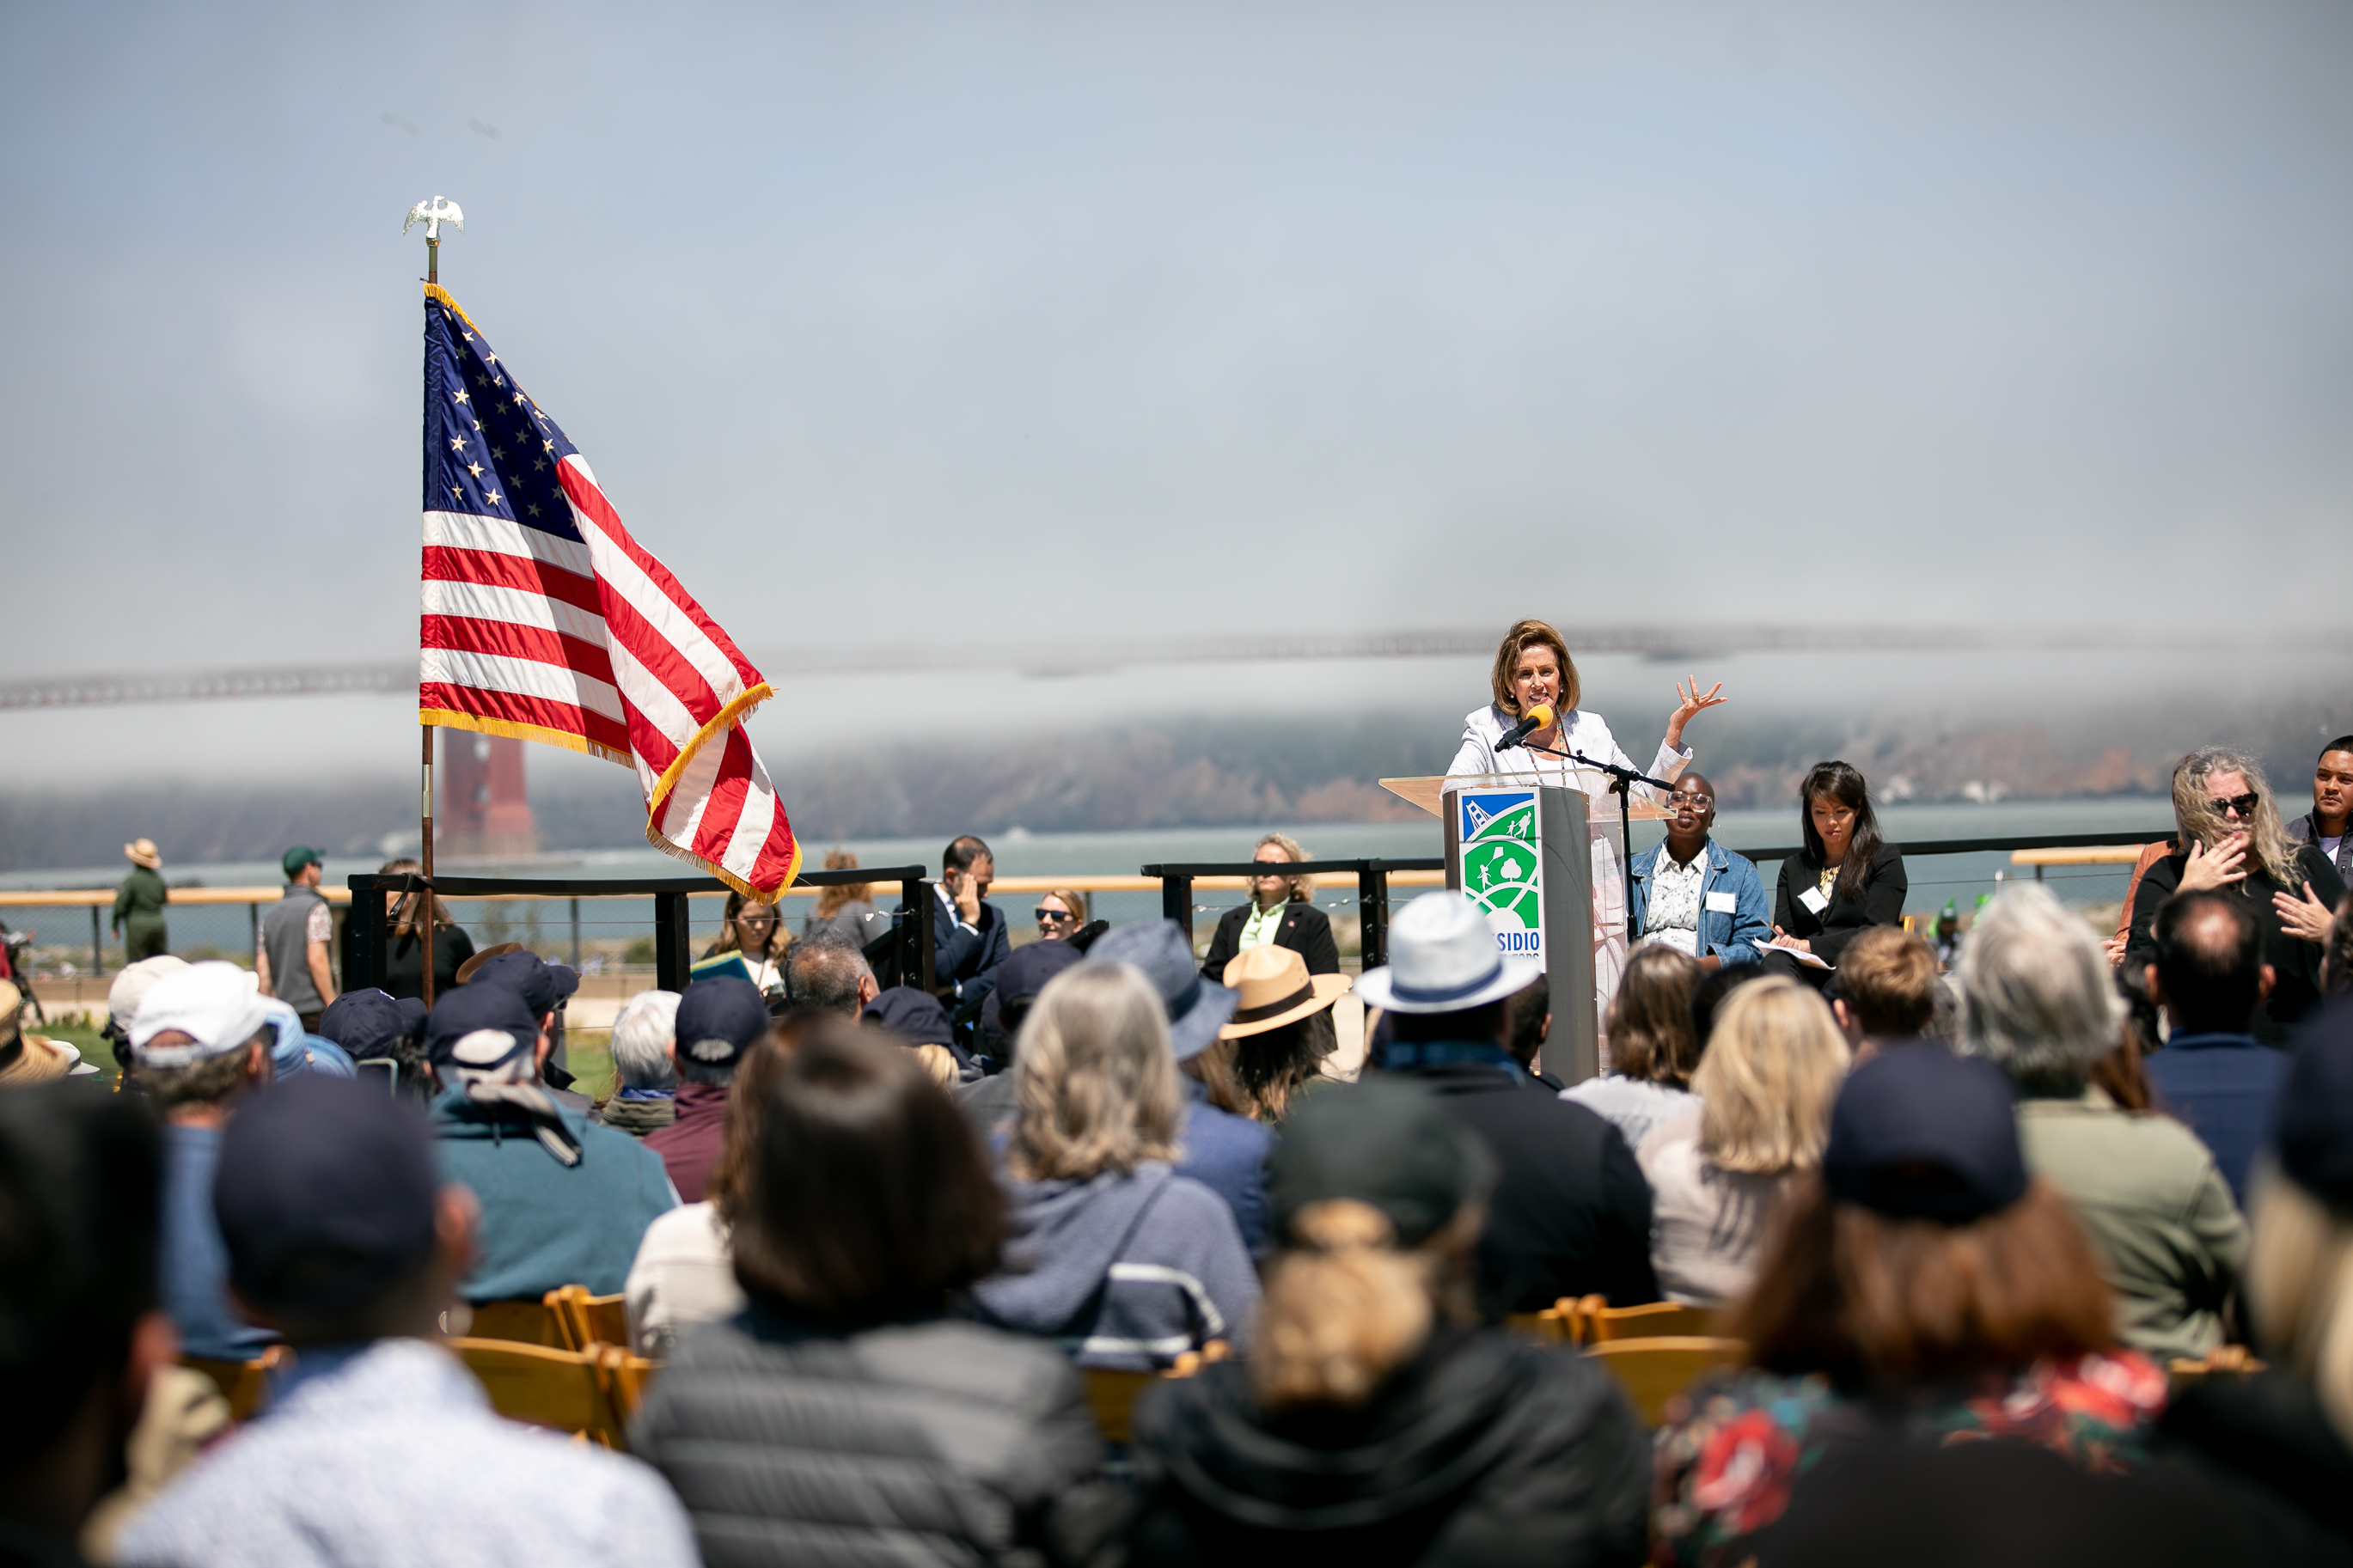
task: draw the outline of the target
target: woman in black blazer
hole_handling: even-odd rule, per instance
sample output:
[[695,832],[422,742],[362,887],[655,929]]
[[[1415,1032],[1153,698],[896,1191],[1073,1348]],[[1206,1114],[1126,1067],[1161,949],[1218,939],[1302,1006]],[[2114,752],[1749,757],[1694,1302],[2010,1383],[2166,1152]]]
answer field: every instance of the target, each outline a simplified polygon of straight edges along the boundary
[[[1804,851],[1780,863],[1774,911],[1775,946],[1810,953],[1835,968],[1849,942],[1872,927],[1900,925],[1909,883],[1899,849],[1882,841],[1862,774],[1849,764],[1835,760],[1816,765],[1800,786]],[[1825,971],[1788,957],[1767,955],[1768,971],[1799,974],[1819,988],[1829,977]]]
[[[1201,969],[1205,978],[1222,984],[1225,967],[1240,952],[1245,925],[1260,915],[1276,921],[1272,943],[1300,952],[1310,975],[1335,973],[1340,971],[1339,955],[1328,918],[1310,901],[1310,880],[1304,877],[1268,874],[1252,879],[1250,901],[1225,912],[1216,928]],[[1282,834],[1269,833],[1261,839],[1252,856],[1255,861],[1271,864],[1298,864],[1306,858],[1298,844]]]

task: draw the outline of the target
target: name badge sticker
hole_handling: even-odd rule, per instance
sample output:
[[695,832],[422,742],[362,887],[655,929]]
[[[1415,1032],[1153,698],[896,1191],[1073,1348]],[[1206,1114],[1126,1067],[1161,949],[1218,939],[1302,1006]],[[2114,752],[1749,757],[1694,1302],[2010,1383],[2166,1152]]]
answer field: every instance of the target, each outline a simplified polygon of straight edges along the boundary
[[1818,887],[1807,890],[1800,895],[1799,901],[1808,911],[1818,916],[1826,909],[1830,900]]
[[1704,906],[1707,912],[1733,913],[1736,911],[1736,902],[1735,895],[1729,891],[1713,890],[1704,895]]

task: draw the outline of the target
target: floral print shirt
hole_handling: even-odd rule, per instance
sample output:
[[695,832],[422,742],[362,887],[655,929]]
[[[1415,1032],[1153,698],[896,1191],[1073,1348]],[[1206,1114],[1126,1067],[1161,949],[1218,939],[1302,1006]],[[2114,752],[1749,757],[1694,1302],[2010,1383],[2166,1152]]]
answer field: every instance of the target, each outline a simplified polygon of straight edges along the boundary
[[[1663,1567],[1736,1568],[1757,1558],[1757,1535],[1781,1517],[1797,1483],[1853,1410],[1823,1379],[1748,1372],[1706,1385],[1672,1403],[1654,1451],[1653,1563]],[[2137,1352],[2119,1352],[2034,1366],[2014,1380],[1904,1406],[1902,1422],[1909,1435],[1937,1437],[1946,1445],[1996,1438],[2035,1443],[2055,1450],[2093,1473],[2120,1473],[2144,1458],[2143,1438],[2164,1408],[2168,1386],[2163,1371]]]
[[1688,954],[1698,956],[1697,941],[1704,882],[1710,867],[1704,847],[1686,864],[1677,864],[1672,852],[1662,846],[1653,863],[1647,902],[1641,921],[1644,941],[1662,942]]

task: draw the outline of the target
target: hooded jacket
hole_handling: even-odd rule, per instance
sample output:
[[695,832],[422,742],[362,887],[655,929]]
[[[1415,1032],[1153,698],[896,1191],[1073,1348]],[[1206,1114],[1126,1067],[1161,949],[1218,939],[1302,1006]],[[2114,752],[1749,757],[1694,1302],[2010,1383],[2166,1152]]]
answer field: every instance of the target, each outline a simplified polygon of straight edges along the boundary
[[1135,1460],[1140,1501],[1129,1535],[1130,1565],[1204,1564],[1261,1559],[1277,1543],[1306,1561],[1345,1563],[1357,1568],[1391,1564],[1544,1564],[1550,1568],[1641,1562],[1644,1549],[1651,1473],[1650,1447],[1636,1418],[1607,1373],[1572,1354],[1492,1331],[1440,1331],[1420,1356],[1398,1372],[1362,1410],[1301,1410],[1271,1416],[1259,1408],[1244,1366],[1228,1361],[1151,1388],[1135,1411]]
[[1215,1193],[1159,1162],[1144,1162],[1130,1174],[1107,1170],[1090,1180],[1008,1184],[1018,1239],[1008,1248],[1007,1268],[971,1291],[972,1310],[980,1321],[1019,1332],[1056,1339],[1081,1365],[1149,1370],[1214,1340],[1226,1340],[1238,1353],[1246,1350],[1260,1289],[1231,1211]]

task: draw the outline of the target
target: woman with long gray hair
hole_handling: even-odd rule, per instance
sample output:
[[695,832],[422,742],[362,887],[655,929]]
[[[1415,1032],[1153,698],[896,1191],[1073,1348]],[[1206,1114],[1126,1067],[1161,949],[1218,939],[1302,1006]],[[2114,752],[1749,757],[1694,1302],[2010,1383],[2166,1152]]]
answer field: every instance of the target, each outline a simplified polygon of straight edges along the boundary
[[2242,900],[2262,932],[2264,962],[2274,973],[2271,990],[2254,1011],[2249,1031],[2264,1043],[2280,1045],[2321,996],[2321,963],[2331,920],[2346,889],[2334,866],[2312,845],[2296,843],[2287,835],[2263,770],[2251,755],[2223,747],[2206,747],[2182,757],[2173,772],[2172,798],[2179,833],[2176,852],[2148,867],[2136,891],[2123,967],[2134,974],[2157,960],[2154,929],[2158,910],[2178,892],[2211,889]]
[[1082,1365],[1150,1370],[1219,1339],[1244,1351],[1260,1292],[1232,1212],[1210,1188],[1175,1173],[1183,1102],[1163,1001],[1139,969],[1122,963],[1089,963],[1049,982],[1020,1029],[1016,1059],[1018,1109],[1003,1159],[1018,1236],[1005,1270],[972,1288],[975,1315],[998,1327],[1055,1340]]

